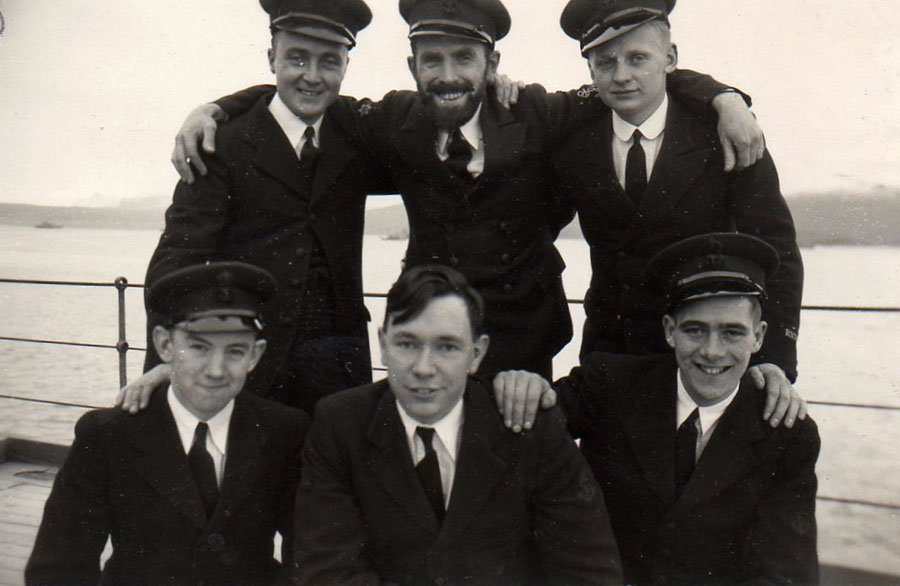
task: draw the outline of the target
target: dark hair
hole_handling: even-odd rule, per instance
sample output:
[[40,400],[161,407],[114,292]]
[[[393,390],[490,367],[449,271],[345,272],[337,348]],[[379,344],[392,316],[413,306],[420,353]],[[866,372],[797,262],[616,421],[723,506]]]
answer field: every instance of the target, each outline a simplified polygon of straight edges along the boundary
[[395,324],[405,323],[418,317],[434,299],[452,295],[460,297],[466,305],[473,337],[484,334],[484,303],[482,297],[468,282],[462,274],[451,268],[441,265],[422,265],[404,271],[388,292],[384,323],[386,329],[390,320]]

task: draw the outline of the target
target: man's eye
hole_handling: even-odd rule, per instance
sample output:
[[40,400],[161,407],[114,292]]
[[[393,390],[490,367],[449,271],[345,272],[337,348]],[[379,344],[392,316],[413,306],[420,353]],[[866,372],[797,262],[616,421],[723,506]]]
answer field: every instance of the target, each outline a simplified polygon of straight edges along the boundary
[[437,348],[441,352],[454,352],[460,349],[457,344],[449,343],[440,343]]

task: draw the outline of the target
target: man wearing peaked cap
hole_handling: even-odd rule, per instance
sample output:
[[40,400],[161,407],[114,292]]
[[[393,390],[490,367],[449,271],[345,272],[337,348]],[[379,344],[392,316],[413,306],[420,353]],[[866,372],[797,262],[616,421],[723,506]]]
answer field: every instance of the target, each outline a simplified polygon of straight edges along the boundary
[[[248,113],[227,123],[218,137],[215,156],[209,157],[209,174],[194,183],[179,182],[166,217],[166,227],[148,268],[147,282],[151,284],[170,271],[189,264],[227,258],[250,262],[272,273],[278,285],[266,307],[268,350],[248,382],[248,390],[311,413],[319,396],[371,381],[371,362],[367,331],[368,313],[363,301],[361,262],[365,199],[369,193],[396,192],[383,170],[365,153],[349,144],[340,130],[349,107],[340,105],[340,88],[358,33],[371,22],[371,12],[362,0],[260,0],[269,15],[272,39],[268,57],[276,82],[276,92],[257,97]],[[166,367],[158,367],[130,387],[130,392],[147,392],[168,373]],[[160,360],[150,351],[146,366],[154,366]],[[148,330],[156,323],[151,306]]]
[[668,17],[676,2],[659,0],[570,0],[560,19],[565,33],[578,41],[594,81],[593,90],[612,110],[573,133],[556,151],[554,161],[562,191],[576,203],[583,234],[591,246],[592,280],[583,305],[586,314],[581,355],[599,351],[639,354],[665,351],[667,346],[658,326],[665,309],[663,298],[647,283],[645,271],[652,256],[667,246],[692,235],[732,229],[757,236],[776,249],[782,266],[769,282],[770,301],[764,313],[770,328],[763,348],[754,358],[753,372],[759,381],[764,380],[772,395],[789,393],[797,374],[797,342],[804,271],[790,210],[780,191],[777,173],[769,152],[761,151],[760,161],[745,169],[729,173],[724,172],[724,156],[715,121],[699,113],[671,93],[671,73],[677,68],[678,54],[672,41]]
[[669,302],[661,329],[674,354],[634,356],[596,352],[583,358],[582,365],[554,385],[573,432],[602,487],[623,562],[625,584],[815,584],[818,580],[815,509],[816,485],[815,465],[821,444],[815,423],[808,417],[792,427],[771,428],[760,419],[766,397],[746,373],[752,353],[760,349],[768,328],[760,316],[768,287],[779,263],[776,251],[760,239],[734,232],[698,235],[666,247],[650,261],[651,282]]
[[[156,391],[146,409],[134,417],[113,408],[89,412],[77,422],[74,443],[54,483],[25,575],[26,584],[251,584],[287,583],[293,556],[293,503],[300,475],[300,453],[310,423],[307,414],[243,392],[244,383],[265,350],[259,310],[275,286],[270,273],[240,261],[188,266],[164,276],[153,285],[146,299],[163,323],[154,326],[153,341],[160,356],[171,368],[171,385]],[[110,536],[114,550],[101,571],[99,558]],[[272,557],[276,530],[282,537],[281,564]]]

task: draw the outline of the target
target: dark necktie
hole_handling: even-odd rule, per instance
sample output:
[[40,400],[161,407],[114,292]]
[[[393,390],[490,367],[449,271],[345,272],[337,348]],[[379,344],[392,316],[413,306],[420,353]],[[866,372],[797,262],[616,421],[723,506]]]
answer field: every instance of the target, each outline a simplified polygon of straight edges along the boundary
[[472,179],[471,175],[468,171],[468,165],[471,160],[473,155],[471,147],[462,135],[461,131],[458,127],[450,135],[447,145],[447,151],[448,157],[445,164],[459,176],[465,179]]
[[299,153],[300,161],[301,176],[303,184],[308,190],[311,189],[315,168],[315,164],[321,153],[321,151],[314,145],[315,137],[315,128],[309,125],[304,132],[304,143]]
[[439,523],[443,522],[445,513],[444,500],[439,463],[432,442],[435,430],[427,427],[416,427],[416,433],[424,443],[425,456],[416,466],[416,471],[425,492],[426,496],[436,515]]
[[214,464],[212,457],[206,449],[206,440],[209,426],[204,422],[199,422],[195,430],[193,443],[188,454],[188,463],[197,484],[203,502],[207,517],[211,516],[218,499],[218,488]]
[[676,491],[679,495],[689,480],[694,469],[696,458],[696,447],[698,432],[696,423],[699,417],[699,410],[697,407],[679,427],[676,433],[675,448],[675,483]]
[[626,193],[634,203],[637,206],[647,185],[646,158],[641,142],[642,135],[639,130],[635,130],[633,134],[633,142],[628,152],[626,162],[625,181]]

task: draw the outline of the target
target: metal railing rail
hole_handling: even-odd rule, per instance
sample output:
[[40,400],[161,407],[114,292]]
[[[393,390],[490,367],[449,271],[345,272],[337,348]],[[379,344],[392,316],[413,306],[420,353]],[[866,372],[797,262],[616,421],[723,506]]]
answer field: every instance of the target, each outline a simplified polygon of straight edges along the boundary
[[[145,288],[143,283],[130,284],[126,277],[118,277],[112,282],[62,281],[0,278],[0,283],[34,285],[93,287],[115,287],[117,291],[118,315],[118,338],[115,345],[43,339],[0,336],[0,341],[50,344],[79,347],[115,349],[118,354],[120,387],[127,385],[127,372],[126,355],[129,350],[146,351],[146,348],[129,346],[126,335],[126,319],[125,292],[127,288]],[[864,313],[900,313],[900,307],[866,307],[827,305],[812,305],[801,307],[805,311],[856,312]],[[830,407],[877,410],[900,412],[900,406],[822,401],[807,401],[811,405]],[[900,504],[887,503],[857,499],[850,499],[820,495],[816,498],[821,501],[881,508],[900,511]],[[99,406],[6,394],[0,394],[1,399],[87,409],[101,408]],[[367,298],[386,298],[386,293],[367,293],[363,294]],[[583,299],[573,298],[567,300],[571,306],[585,303]],[[381,367],[373,367],[374,371],[386,371]]]

